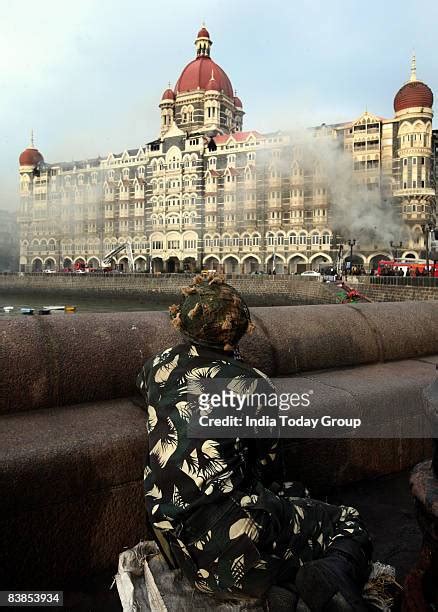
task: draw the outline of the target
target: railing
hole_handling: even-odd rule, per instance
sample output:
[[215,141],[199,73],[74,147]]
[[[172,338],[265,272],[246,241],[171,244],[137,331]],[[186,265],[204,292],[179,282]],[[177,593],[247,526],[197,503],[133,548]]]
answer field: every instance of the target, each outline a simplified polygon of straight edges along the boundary
[[[105,273],[101,272],[95,272],[80,274],[73,272],[55,272],[48,275],[43,272],[30,272],[24,273],[0,272],[0,276],[17,277],[76,277],[80,278],[99,277],[138,277],[161,278],[177,278],[183,276],[192,277],[200,272],[181,271],[177,273],[157,272],[159,273],[139,272],[109,272]],[[280,278],[284,279],[286,277],[295,280],[318,280],[318,277],[302,277],[298,274],[292,274],[287,272],[281,273],[276,273],[275,275],[258,272],[264,279],[269,278],[273,280]],[[249,278],[253,279],[255,275],[250,273],[219,273],[227,279],[242,279]]]
[[429,287],[438,287],[438,278],[434,277],[420,276],[422,277],[410,277],[376,276],[372,276],[367,279],[371,285],[400,286]]

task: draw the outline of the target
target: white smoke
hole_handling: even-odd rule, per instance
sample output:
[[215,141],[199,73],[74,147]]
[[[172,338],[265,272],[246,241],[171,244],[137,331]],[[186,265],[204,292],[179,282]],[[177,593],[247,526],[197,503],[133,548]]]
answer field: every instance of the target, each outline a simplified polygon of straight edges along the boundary
[[[352,154],[344,150],[338,138],[333,138],[329,134],[316,137],[313,130],[291,132],[292,144],[296,143],[299,161],[307,174],[314,173],[317,168],[322,185],[328,189],[329,215],[329,226],[345,240],[354,238],[361,246],[389,250],[391,241],[397,242],[408,238],[406,227],[403,223],[399,208],[395,206],[391,196],[384,198],[380,187],[369,189],[367,183],[359,183],[357,174],[354,170]],[[369,174],[374,177],[374,173]]]

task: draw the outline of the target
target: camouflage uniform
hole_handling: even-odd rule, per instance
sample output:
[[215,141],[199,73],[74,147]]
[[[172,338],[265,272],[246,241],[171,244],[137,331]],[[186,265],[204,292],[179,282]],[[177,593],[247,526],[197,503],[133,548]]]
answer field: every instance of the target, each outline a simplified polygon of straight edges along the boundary
[[155,528],[162,530],[173,544],[179,564],[201,591],[208,592],[240,590],[250,595],[260,596],[273,584],[291,585],[298,568],[305,562],[321,557],[335,539],[343,537],[354,538],[365,546],[369,539],[357,513],[353,508],[332,506],[306,497],[305,489],[299,485],[277,487],[275,493],[269,489],[275,469],[277,443],[275,439],[192,439],[187,432],[193,406],[187,399],[187,387],[190,382],[216,378],[235,379],[240,386],[244,380],[257,381],[254,392],[273,391],[273,386],[264,374],[235,358],[233,351],[226,351],[188,342],[165,351],[146,362],[138,378],[138,385],[146,400],[149,448],[144,475],[147,512]]

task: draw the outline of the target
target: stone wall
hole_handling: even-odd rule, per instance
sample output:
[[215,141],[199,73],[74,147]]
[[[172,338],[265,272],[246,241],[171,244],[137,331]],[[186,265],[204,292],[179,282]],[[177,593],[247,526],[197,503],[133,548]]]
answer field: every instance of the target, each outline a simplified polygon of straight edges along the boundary
[[[171,275],[120,274],[28,274],[24,275],[0,275],[0,294],[14,293],[46,292],[52,295],[58,292],[68,296],[111,297],[139,297],[146,296],[150,300],[169,303],[180,295],[180,288],[189,284],[191,276],[175,274]],[[306,305],[335,303],[336,288],[314,279],[303,279],[292,276],[241,276],[237,275],[229,278],[229,282],[244,296],[250,306],[292,305],[297,304]]]
[[[25,274],[0,274],[0,294],[43,292],[53,295],[57,293],[64,296],[99,297],[113,298],[145,297],[150,301],[169,303],[179,298],[180,288],[189,284],[191,276],[179,274],[166,275],[124,274]],[[322,283],[312,278],[306,279],[295,276],[228,275],[228,280],[245,298],[250,306],[268,306],[311,305],[336,303],[336,294],[340,291],[334,284]],[[398,285],[372,285],[368,277],[358,278],[349,278],[349,285],[357,283],[359,291],[373,301],[380,302],[419,301],[438,300],[438,285],[431,287]]]
[[433,287],[413,286],[401,285],[371,284],[369,278],[359,281],[359,292],[375,302],[397,302],[409,300],[421,301],[438,300],[438,284]]
[[[145,360],[182,339],[163,311],[71,315],[67,317],[1,317],[0,324],[0,581],[11,589],[48,589],[107,571],[115,572],[119,552],[145,538],[147,528],[143,488],[144,460],[147,452],[146,415],[136,389],[136,377]],[[328,439],[293,436],[285,440],[281,474],[271,473],[273,480],[301,480],[323,498],[341,484],[404,470],[431,455],[430,440],[422,438],[410,439],[411,425],[423,419],[422,389],[433,380],[438,356],[438,310],[433,302],[409,303],[326,305],[251,309],[256,332],[241,339],[242,358],[268,374],[281,392],[312,390],[313,415],[344,414],[372,423],[378,437],[363,438],[356,436]],[[283,281],[274,280],[270,287],[281,289]],[[390,426],[389,438],[380,437]],[[308,282],[309,290],[321,283]],[[261,286],[268,286],[268,279],[263,279]],[[299,406],[293,414],[302,414]]]

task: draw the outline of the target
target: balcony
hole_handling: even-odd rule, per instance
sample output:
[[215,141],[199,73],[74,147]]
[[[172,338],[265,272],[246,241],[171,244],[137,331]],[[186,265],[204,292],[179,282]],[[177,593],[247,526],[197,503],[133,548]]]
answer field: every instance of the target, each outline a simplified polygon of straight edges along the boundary
[[419,187],[415,188],[397,189],[393,191],[393,195],[402,197],[411,196],[435,196],[435,190],[431,188],[424,188]]
[[268,209],[271,210],[281,210],[282,206],[282,203],[280,198],[275,198],[277,199],[268,200],[267,205]]
[[267,223],[270,228],[273,227],[280,227],[282,224],[282,220],[280,219],[269,219],[268,218]]
[[224,205],[224,211],[227,212],[234,212],[236,209],[237,205],[235,201],[231,202],[225,202]]

